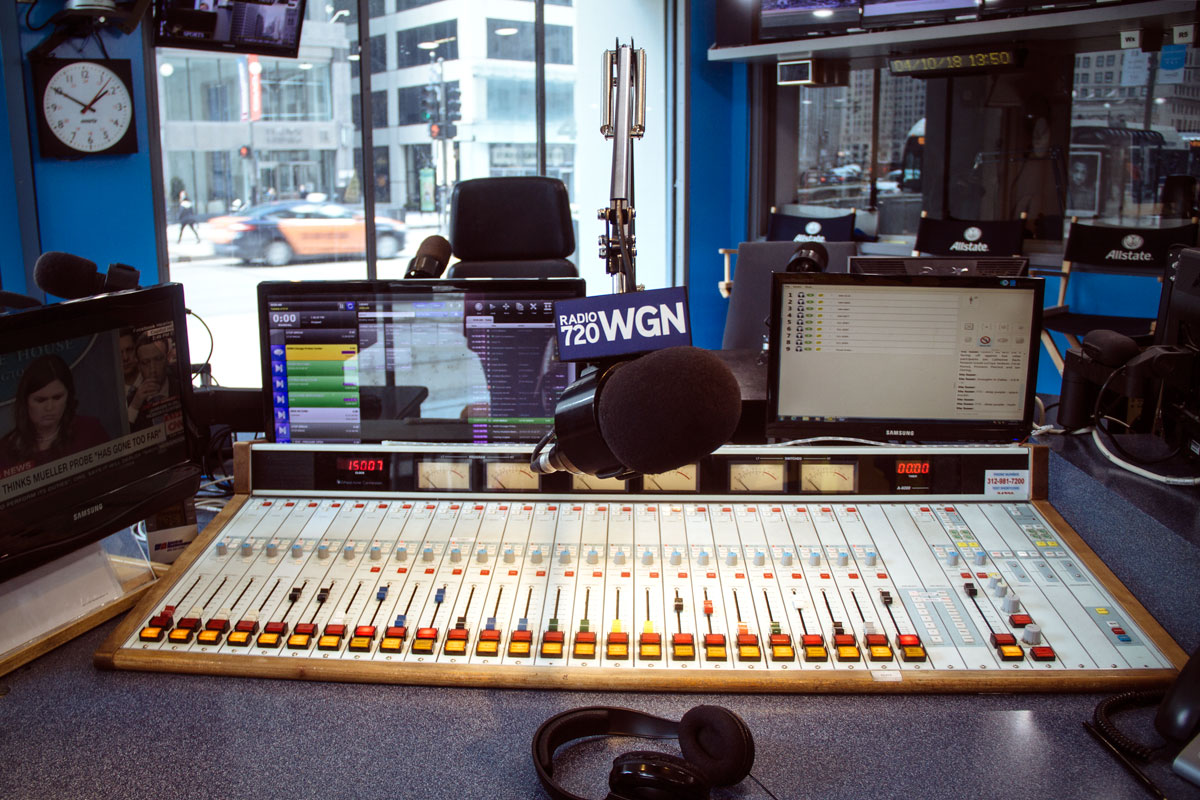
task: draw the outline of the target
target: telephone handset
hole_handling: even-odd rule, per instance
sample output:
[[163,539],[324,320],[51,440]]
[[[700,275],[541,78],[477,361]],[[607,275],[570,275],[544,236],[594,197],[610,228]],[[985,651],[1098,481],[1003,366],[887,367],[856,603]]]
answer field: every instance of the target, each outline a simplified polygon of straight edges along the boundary
[[[1158,692],[1130,692],[1105,699],[1096,707],[1092,723],[1084,722],[1085,727],[1106,744],[1131,773],[1161,797],[1162,793],[1149,777],[1138,767],[1135,761],[1149,761],[1156,756],[1174,757],[1172,769],[1187,780],[1200,785],[1200,648],[1198,646],[1165,694]],[[1109,714],[1127,708],[1155,704],[1159,704],[1154,720],[1155,728],[1165,742],[1157,746],[1148,746],[1129,737],[1113,724]]]
[[1168,741],[1186,743],[1200,734],[1200,648],[1197,648],[1183,668],[1159,705],[1155,720],[1155,729]]

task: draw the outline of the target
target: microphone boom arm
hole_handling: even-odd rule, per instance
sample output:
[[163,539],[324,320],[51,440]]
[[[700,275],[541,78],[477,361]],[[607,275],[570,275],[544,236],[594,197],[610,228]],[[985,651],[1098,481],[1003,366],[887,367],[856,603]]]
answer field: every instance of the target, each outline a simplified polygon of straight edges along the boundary
[[598,215],[605,223],[606,233],[600,237],[600,256],[605,260],[607,272],[613,276],[615,293],[635,291],[637,287],[635,270],[636,240],[634,235],[633,180],[633,157],[632,138],[642,138],[645,128],[645,50],[633,50],[632,45],[618,45],[617,50],[606,50],[602,56],[603,92],[602,134],[613,141],[610,205],[599,210]]

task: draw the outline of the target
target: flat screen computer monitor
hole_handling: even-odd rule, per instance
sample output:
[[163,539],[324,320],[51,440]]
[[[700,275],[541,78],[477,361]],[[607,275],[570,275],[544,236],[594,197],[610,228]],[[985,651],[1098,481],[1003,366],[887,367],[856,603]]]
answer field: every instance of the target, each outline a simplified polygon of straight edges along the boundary
[[1031,432],[1044,282],[1030,278],[865,275],[816,273],[776,273],[774,277],[769,348],[767,436],[776,439],[829,438],[918,443],[1019,441]]
[[1028,259],[1023,257],[985,257],[927,256],[905,257],[875,256],[852,256],[848,261],[849,272],[860,274],[932,275],[990,275],[1014,277],[1027,274]]
[[146,289],[108,294],[0,316],[0,580],[5,580],[100,539],[196,492],[199,470],[188,462],[194,446],[187,410],[190,406],[190,373],[182,286],[167,284]]
[[270,393],[268,435],[275,442],[316,443],[376,443],[385,441],[460,442],[537,442],[551,426],[558,397],[575,376],[573,366],[557,360],[553,309],[557,301],[585,296],[586,282],[577,278],[529,279],[456,278],[393,281],[301,282],[265,282],[259,285],[259,317],[264,391]]

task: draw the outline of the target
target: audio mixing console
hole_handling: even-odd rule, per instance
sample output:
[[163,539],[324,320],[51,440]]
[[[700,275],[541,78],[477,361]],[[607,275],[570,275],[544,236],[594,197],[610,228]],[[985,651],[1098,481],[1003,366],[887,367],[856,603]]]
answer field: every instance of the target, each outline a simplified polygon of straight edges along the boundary
[[562,474],[538,476],[528,471],[528,447],[412,446],[367,447],[239,445],[239,494],[95,654],[99,666],[197,673],[446,685],[709,691],[1071,691],[1167,685],[1186,656],[1039,494],[1044,494],[1045,453],[1035,448],[834,448],[727,447],[690,467],[621,484]]

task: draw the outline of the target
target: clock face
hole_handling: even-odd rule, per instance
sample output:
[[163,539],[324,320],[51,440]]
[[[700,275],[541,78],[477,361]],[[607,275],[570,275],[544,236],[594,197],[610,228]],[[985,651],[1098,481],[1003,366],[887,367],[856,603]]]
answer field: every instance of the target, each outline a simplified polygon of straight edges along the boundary
[[128,62],[119,60],[95,61],[89,60],[67,61],[52,60],[45,63],[45,82],[40,94],[42,131],[50,134],[54,141],[43,141],[43,155],[80,155],[136,152],[136,141]]

